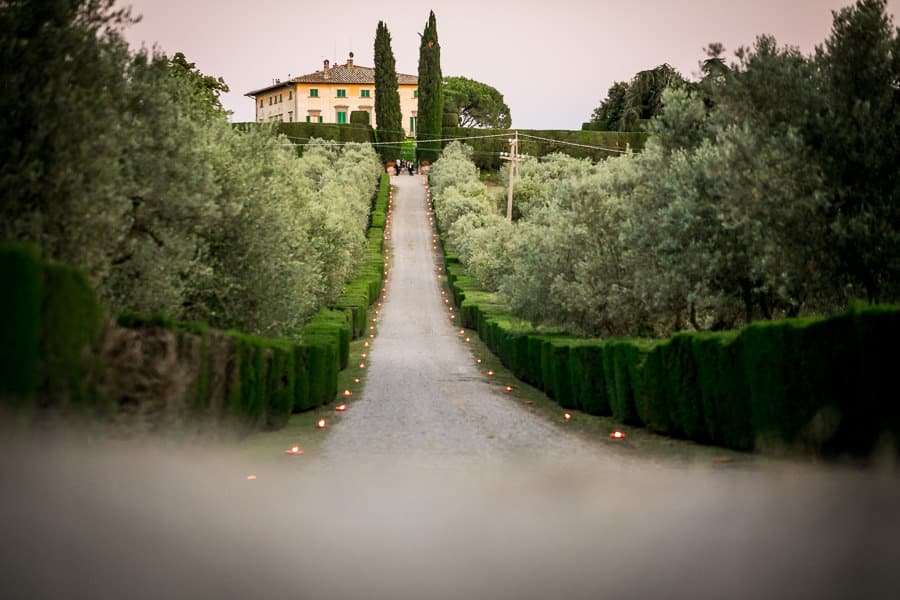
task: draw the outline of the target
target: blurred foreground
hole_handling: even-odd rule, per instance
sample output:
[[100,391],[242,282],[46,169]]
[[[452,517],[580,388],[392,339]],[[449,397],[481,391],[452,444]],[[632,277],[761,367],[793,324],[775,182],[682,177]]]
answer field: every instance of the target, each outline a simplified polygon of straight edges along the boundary
[[863,471],[813,467],[757,470],[649,468],[643,470],[584,464],[519,463],[457,464],[447,457],[351,464],[286,455],[263,464],[249,464],[226,448],[172,443],[100,442],[58,437],[0,442],[1,510],[5,523],[0,559],[4,567],[0,595],[5,598],[410,598],[765,598],[897,598],[900,576],[896,538],[900,530],[900,478],[893,468]]

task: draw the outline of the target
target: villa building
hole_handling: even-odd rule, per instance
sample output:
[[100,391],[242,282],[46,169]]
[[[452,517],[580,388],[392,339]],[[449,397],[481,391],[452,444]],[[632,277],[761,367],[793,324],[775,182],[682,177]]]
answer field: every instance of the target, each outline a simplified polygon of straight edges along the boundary
[[[371,126],[377,127],[377,116],[374,110],[374,68],[356,66],[351,52],[345,65],[331,65],[326,59],[322,70],[283,81],[275,79],[271,85],[244,94],[254,99],[257,122],[271,121],[325,123],[349,123],[350,112],[365,111],[369,113]],[[418,76],[397,73],[403,127],[407,136],[415,136],[417,128]]]

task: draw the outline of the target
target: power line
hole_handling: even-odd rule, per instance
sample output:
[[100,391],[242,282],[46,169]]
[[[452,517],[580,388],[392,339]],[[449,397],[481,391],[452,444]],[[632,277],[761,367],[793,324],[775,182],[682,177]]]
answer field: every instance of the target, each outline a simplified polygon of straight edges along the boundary
[[627,153],[628,150],[617,149],[613,148],[608,148],[600,146],[589,145],[548,138],[521,133],[521,137],[529,138],[543,141],[584,148],[608,151],[610,152]]
[[[508,137],[508,134],[492,134],[490,135],[446,138],[431,140],[422,140],[416,139],[416,141],[441,142],[460,141],[465,140],[504,137]],[[356,142],[354,141],[342,142],[330,140],[322,140],[328,144],[341,146],[349,144],[369,144],[375,146],[404,145],[409,142]],[[301,140],[324,139],[321,138],[290,136],[282,134],[287,139]],[[312,144],[293,144],[286,145],[303,146]]]
[[[414,142],[447,142],[506,137],[507,139],[511,135],[516,135],[526,138],[563,145],[588,149],[624,154],[628,153],[629,149],[610,148],[602,146],[590,145],[521,133],[517,129],[509,133],[489,134],[477,136],[468,136],[427,140],[417,138]],[[336,146],[343,146],[351,144],[368,144],[372,146],[403,146],[409,143],[408,141],[392,142],[372,142],[368,141],[362,142],[352,141],[342,142],[334,140],[327,140],[322,138],[291,136],[284,134],[279,134],[290,140],[305,140],[322,139],[325,144]],[[502,155],[502,152],[477,151],[477,153],[483,155]],[[302,146],[319,145],[309,143],[289,143],[285,146]]]

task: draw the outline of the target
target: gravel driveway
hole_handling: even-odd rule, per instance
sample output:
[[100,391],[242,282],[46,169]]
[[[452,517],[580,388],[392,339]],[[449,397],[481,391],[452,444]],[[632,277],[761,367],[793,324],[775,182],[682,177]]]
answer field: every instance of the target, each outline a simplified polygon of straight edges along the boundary
[[391,233],[392,268],[378,326],[378,334],[367,361],[368,373],[362,399],[353,403],[341,422],[330,433],[321,451],[326,460],[335,458],[386,457],[462,464],[494,459],[558,459],[575,455],[582,459],[598,455],[598,449],[558,426],[541,419],[509,398],[477,369],[470,351],[460,341],[442,299],[438,277],[439,255],[433,251],[422,177],[401,175],[390,178],[395,189]]

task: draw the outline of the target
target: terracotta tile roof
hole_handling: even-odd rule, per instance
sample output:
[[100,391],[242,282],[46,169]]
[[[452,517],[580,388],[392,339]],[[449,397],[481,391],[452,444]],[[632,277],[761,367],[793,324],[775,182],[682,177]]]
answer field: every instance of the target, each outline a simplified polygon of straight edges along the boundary
[[[325,69],[308,74],[300,76],[249,92],[245,95],[254,96],[264,92],[284,87],[294,83],[341,84],[367,84],[374,85],[374,68],[358,66],[336,65],[329,68],[326,73]],[[412,75],[397,73],[398,84],[405,85],[418,85],[418,76]]]

